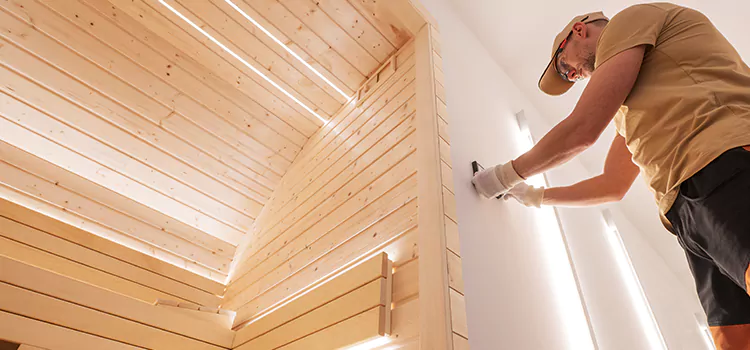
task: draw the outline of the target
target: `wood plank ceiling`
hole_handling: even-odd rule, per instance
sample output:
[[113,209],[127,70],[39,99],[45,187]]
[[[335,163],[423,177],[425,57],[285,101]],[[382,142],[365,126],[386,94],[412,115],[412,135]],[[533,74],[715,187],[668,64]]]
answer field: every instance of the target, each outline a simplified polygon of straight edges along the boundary
[[0,0],[0,196],[126,245],[223,282],[238,244],[251,227],[286,171],[309,138],[347,102],[372,73],[411,37],[399,18],[373,0]]

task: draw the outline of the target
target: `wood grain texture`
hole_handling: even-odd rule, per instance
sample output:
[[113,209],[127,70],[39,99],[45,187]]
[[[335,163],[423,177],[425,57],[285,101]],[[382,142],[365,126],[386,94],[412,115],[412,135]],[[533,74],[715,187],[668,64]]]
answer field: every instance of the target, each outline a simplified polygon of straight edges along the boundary
[[302,295],[254,322],[238,329],[234,342],[235,346],[243,344],[305,314],[310,310],[316,309],[368,283],[388,276],[388,257],[384,254],[379,254],[342,274]]
[[68,242],[46,233],[4,218],[0,218],[0,235],[13,240],[44,251],[51,254],[68,259],[121,278],[188,301],[198,305],[215,306],[220,305],[220,298],[214,295],[179,282],[159,275],[147,270],[132,265],[126,262],[111,258],[98,252],[76,244]]
[[[386,250],[396,266],[416,258],[416,162],[414,151],[413,105],[409,102],[413,93],[413,70],[409,64],[389,78],[358,108],[345,108],[333,119],[331,128],[342,128],[337,132],[323,132],[313,137],[291,169],[259,219],[260,233],[252,238],[247,247],[241,247],[240,263],[228,288],[223,306],[237,311],[236,323],[254,320],[290,295],[303,292],[304,288],[369,255]],[[300,190],[288,189],[284,186],[294,186]]]
[[0,281],[28,290],[33,291],[113,315],[185,336],[197,339],[216,345],[228,348],[232,347],[233,332],[215,323],[203,320],[187,318],[176,312],[149,304],[81,282],[11,259],[0,257]]
[[[82,348],[96,349],[127,350],[143,349],[138,347],[96,336],[71,330],[63,327],[26,317],[3,311],[0,311],[0,338],[18,343],[22,343],[46,349],[73,350],[78,350]],[[44,333],[44,337],[38,336]]]
[[236,348],[240,350],[251,349],[274,349],[293,342],[298,339],[303,339],[307,336],[339,323],[377,306],[384,306],[381,299],[386,281],[384,277],[371,282],[297,318]]
[[131,264],[177,281],[187,284],[216,295],[222,295],[224,287],[222,284],[189,272],[183,269],[127,247],[68,224],[0,198],[0,216],[22,224],[31,225],[37,229],[69,242],[83,246],[119,260],[126,261]]
[[45,295],[0,282],[0,287],[3,297],[0,301],[0,310],[46,322],[61,325],[85,333],[119,341],[130,345],[149,348],[170,349],[223,349],[223,348],[185,337],[114,316]]
[[420,349],[452,349],[451,322],[451,313],[449,296],[447,258],[446,254],[445,215],[446,210],[440,169],[444,151],[442,146],[445,142],[439,137],[436,102],[436,84],[434,70],[434,57],[432,47],[432,28],[428,24],[418,32],[415,43],[417,76],[417,148],[419,183],[419,200],[420,254],[419,275],[420,325]]

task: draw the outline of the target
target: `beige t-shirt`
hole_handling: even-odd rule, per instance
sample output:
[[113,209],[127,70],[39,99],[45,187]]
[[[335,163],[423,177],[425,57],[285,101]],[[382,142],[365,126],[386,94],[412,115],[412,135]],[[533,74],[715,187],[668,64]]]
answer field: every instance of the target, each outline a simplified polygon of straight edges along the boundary
[[615,119],[617,130],[625,139],[634,161],[641,169],[655,195],[663,222],[671,229],[664,215],[669,211],[678,193],[679,185],[727,150],[741,146],[750,145],[750,69],[730,43],[703,14],[694,10],[666,3],[636,5],[626,9],[614,16],[604,29],[598,41],[596,51],[597,67],[620,52],[639,45],[648,45],[636,83]]

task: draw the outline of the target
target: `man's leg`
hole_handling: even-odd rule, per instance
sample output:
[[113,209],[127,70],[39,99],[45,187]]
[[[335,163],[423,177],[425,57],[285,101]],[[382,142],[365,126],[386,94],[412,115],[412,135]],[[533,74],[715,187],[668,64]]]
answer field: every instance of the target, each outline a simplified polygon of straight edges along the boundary
[[750,350],[750,296],[748,296],[750,256],[750,151],[739,148],[726,152],[690,179],[681,185],[680,194],[668,216],[672,222],[687,252],[702,304],[708,316],[708,320],[718,349],[737,349]]
[[708,318],[708,323],[717,349],[721,350],[750,349],[750,299],[743,288],[741,288],[723,273],[712,261],[696,255],[686,250],[687,258],[696,283],[698,295]]

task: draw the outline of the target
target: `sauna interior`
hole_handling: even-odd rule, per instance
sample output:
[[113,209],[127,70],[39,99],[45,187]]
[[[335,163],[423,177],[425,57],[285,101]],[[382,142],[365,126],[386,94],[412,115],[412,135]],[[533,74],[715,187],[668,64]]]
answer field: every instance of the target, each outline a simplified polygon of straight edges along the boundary
[[163,349],[322,350],[469,349],[455,199],[439,25],[417,0],[1,0],[0,9],[0,349]]

